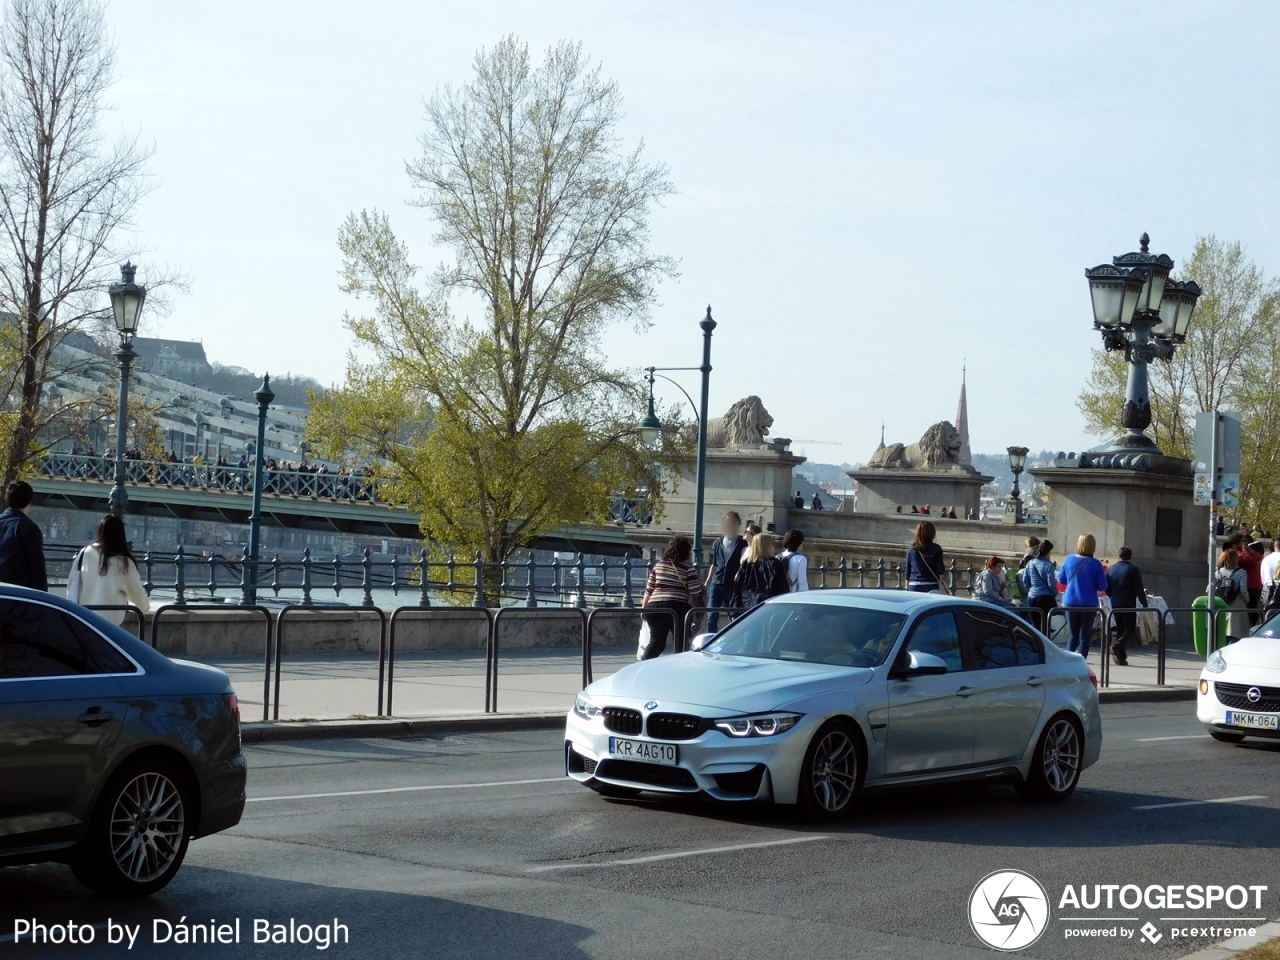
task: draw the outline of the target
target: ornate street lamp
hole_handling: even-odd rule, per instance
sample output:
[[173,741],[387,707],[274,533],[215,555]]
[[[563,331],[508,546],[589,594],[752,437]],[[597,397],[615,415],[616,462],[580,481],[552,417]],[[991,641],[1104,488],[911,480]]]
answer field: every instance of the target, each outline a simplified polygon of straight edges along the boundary
[[261,507],[265,453],[265,433],[267,412],[275,397],[266,374],[258,390],[253,395],[258,404],[258,417],[253,480],[252,509],[250,519],[250,538],[247,562],[250,567],[244,580],[248,585],[243,592],[242,603],[249,605],[256,604],[256,585],[258,577],[258,564],[260,543]]
[[1113,262],[1084,271],[1090,286],[1095,328],[1101,332],[1105,350],[1123,350],[1129,366],[1121,422],[1126,432],[1101,450],[1109,454],[1159,454],[1163,453],[1144,432],[1151,422],[1147,367],[1153,359],[1170,360],[1178,344],[1183,344],[1200,291],[1195,281],[1179,282],[1169,278],[1174,262],[1169,256],[1149,254],[1149,237],[1145,232],[1140,239],[1140,251],[1114,257]]
[[131,367],[137,355],[131,344],[137,330],[139,317],[146,295],[146,288],[135,282],[136,268],[129,262],[121,266],[121,282],[110,284],[108,291],[121,346],[116,354],[120,369],[120,379],[117,418],[116,457],[113,486],[109,494],[110,513],[123,519],[127,508],[128,495],[125,486],[126,473],[125,462],[128,416],[128,386]]
[[1006,504],[1005,523],[1023,523],[1023,515],[1020,491],[1020,474],[1024,471],[1026,459],[1029,449],[1025,447],[1009,446],[1007,450],[1010,465],[1013,475],[1013,485],[1011,495]]
[[[703,333],[703,363],[697,367],[645,367],[649,390],[647,414],[638,422],[636,429],[644,442],[654,444],[660,435],[662,424],[656,414],[653,392],[654,380],[658,377],[676,385],[686,397],[698,418],[698,447],[696,477],[695,523],[693,550],[695,566],[701,570],[704,508],[709,389],[709,376],[712,369],[710,360],[712,334],[717,325],[709,305],[699,325]],[[701,375],[701,387],[700,404],[694,402],[684,387],[670,377],[663,376],[657,371],[698,371]]]

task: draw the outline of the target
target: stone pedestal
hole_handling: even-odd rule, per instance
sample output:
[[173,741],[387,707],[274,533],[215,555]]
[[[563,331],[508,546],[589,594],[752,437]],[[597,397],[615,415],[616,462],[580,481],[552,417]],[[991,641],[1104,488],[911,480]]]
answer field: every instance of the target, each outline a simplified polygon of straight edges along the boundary
[[[1189,607],[1193,599],[1204,594],[1207,581],[1208,508],[1193,505],[1191,462],[1159,455],[1120,458],[1085,455],[1077,459],[1060,458],[1053,467],[1035,468],[1031,473],[1049,488],[1048,538],[1055,544],[1054,559],[1060,561],[1074,551],[1079,535],[1092,532],[1097,541],[1097,557],[1107,563],[1115,562],[1120,547],[1129,546],[1149,592],[1164,597],[1171,607]],[[1170,640],[1189,639],[1190,614],[1175,614],[1179,629],[1170,633]]]
[[[757,520],[766,530],[772,522],[780,533],[787,529],[787,511],[795,491],[792,474],[795,467],[807,459],[795,455],[783,444],[761,444],[757,447],[708,450],[704,502],[704,537],[710,538],[718,535],[721,517],[728,510],[736,510],[745,520]],[[695,517],[696,487],[695,465],[691,462],[681,470],[675,491],[667,496],[663,514],[654,521],[653,528],[674,532],[692,534]]]
[[917,469],[898,469],[869,467],[847,472],[859,484],[858,513],[895,514],[899,505],[906,514],[912,505],[921,506],[929,504],[935,514],[946,508],[954,507],[959,518],[964,518],[969,510],[980,510],[980,490],[993,479],[970,468],[958,467],[937,470]]

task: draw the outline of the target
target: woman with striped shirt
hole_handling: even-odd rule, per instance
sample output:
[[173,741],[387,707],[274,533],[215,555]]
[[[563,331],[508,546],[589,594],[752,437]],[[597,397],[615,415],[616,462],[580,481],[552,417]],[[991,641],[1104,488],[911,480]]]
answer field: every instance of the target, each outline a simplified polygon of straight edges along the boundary
[[690,559],[692,551],[691,540],[685,536],[676,536],[669,541],[660,560],[649,572],[642,602],[644,608],[662,608],[644,616],[650,630],[650,641],[643,654],[645,660],[659,656],[665,648],[668,634],[674,634],[677,650],[683,647],[683,633],[686,615],[692,607],[702,604],[704,588]]

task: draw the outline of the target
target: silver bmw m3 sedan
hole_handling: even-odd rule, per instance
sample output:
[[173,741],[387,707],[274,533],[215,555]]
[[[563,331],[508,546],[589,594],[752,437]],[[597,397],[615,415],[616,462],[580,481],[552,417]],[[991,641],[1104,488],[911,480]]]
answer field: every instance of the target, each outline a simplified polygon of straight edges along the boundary
[[636,663],[594,683],[579,695],[566,721],[566,774],[605,796],[630,796],[646,791],[669,794],[700,794],[722,801],[766,801],[798,805],[808,816],[827,821],[848,814],[863,789],[960,779],[1005,780],[1030,799],[1063,800],[1074,791],[1082,771],[1098,759],[1102,742],[1096,678],[1082,657],[1064,651],[1024,621],[992,605],[945,596],[890,590],[826,590],[786,595],[762,604],[715,635],[696,638],[692,652]]

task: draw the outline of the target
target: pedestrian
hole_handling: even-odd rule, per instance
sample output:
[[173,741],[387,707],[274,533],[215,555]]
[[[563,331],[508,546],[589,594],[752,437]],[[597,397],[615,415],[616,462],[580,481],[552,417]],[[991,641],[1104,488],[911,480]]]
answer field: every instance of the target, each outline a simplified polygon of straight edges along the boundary
[[[1108,584],[1103,566],[1095,557],[1096,541],[1094,535],[1086,533],[1079,537],[1076,552],[1065,559],[1057,575],[1057,582],[1066,587],[1062,598],[1064,607],[1072,608],[1099,608],[1099,594],[1106,591]],[[1068,610],[1067,616],[1069,632],[1068,651],[1078,653],[1087,660],[1091,640],[1096,621],[1096,614],[1087,610]]]
[[1227,631],[1228,636],[1237,639],[1248,635],[1250,626],[1247,602],[1247,576],[1244,569],[1240,567],[1237,551],[1229,546],[1221,552],[1214,581],[1214,592],[1226,605],[1229,611]]
[[741,605],[746,609],[750,609],[770,598],[787,593],[790,588],[785,565],[772,555],[772,536],[758,532],[751,540],[743,556],[735,579]]
[[1030,536],[1026,538],[1025,544],[1027,549],[1020,560],[1018,568],[1020,571],[1026,567],[1029,562],[1039,556],[1039,546],[1041,541],[1036,536]]
[[793,507],[797,509],[803,509],[805,505],[805,500],[801,491],[797,490],[792,500]]
[[824,509],[820,493],[815,491],[812,498],[811,504],[811,508],[816,511],[820,511]]
[[657,658],[666,646],[668,635],[673,637],[677,651],[683,650],[684,629],[686,616],[691,608],[700,604],[704,596],[704,588],[691,561],[692,545],[689,537],[680,535],[672,538],[666,546],[662,558],[649,572],[642,600],[642,608],[664,608],[643,615],[650,628],[650,640],[641,658],[645,660]]
[[1260,566],[1260,578],[1263,584],[1264,594],[1262,603],[1264,610],[1280,608],[1280,583],[1276,583],[1280,577],[1280,539],[1273,539],[1270,544],[1270,552],[1264,557]]
[[942,580],[945,570],[945,562],[942,548],[935,542],[936,529],[933,523],[927,520],[918,522],[913,542],[906,555],[906,573],[909,590],[917,592],[934,592],[942,589]]
[[1111,599],[1116,630],[1116,637],[1111,646],[1113,661],[1118,665],[1127,666],[1127,643],[1137,638],[1137,606],[1148,607],[1146,593],[1139,568],[1131,562],[1132,550],[1124,545],[1118,552],[1118,562],[1110,566],[1107,572],[1108,587],[1107,594]]
[[1020,572],[1020,580],[1029,606],[1040,611],[1040,622],[1037,626],[1048,636],[1050,612],[1058,605],[1057,571],[1056,565],[1050,558],[1054,544],[1047,539],[1038,543],[1036,557],[1026,564]]
[[708,614],[707,631],[713,633],[718,631],[719,609],[739,607],[735,580],[742,554],[748,543],[740,536],[741,516],[731,509],[724,514],[721,525],[722,535],[715,543],[712,549],[712,563],[707,575],[708,605],[711,609]]
[[1263,587],[1261,575],[1261,565],[1263,558],[1263,545],[1256,540],[1248,541],[1247,537],[1242,536],[1237,546],[1238,565],[1245,571],[1247,584],[1246,605],[1250,611],[1249,618],[1251,626],[1256,626],[1259,621],[1258,613]]
[[35,494],[29,483],[20,480],[11,483],[6,493],[7,509],[0,514],[0,582],[47,591],[48,585],[42,533],[38,525],[26,515]]
[[986,561],[983,568],[975,578],[972,594],[973,599],[1003,607],[1012,611],[1017,609],[1009,597],[1004,560],[997,556],[991,556]]
[[777,557],[785,565],[791,592],[804,592],[809,590],[808,575],[808,559],[802,552],[804,540],[804,535],[800,530],[792,528],[783,537],[783,552]]
[[[67,599],[86,606],[135,605],[144,614],[149,611],[149,600],[141,579],[137,563],[131,551],[123,521],[114,515],[105,515],[99,524],[95,541],[79,551],[73,561],[67,588]],[[100,615],[118,625],[124,621],[125,610],[101,610]]]
[[949,508],[948,515],[948,519],[958,519],[955,509],[954,504]]

